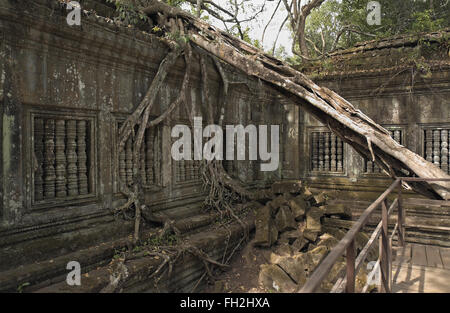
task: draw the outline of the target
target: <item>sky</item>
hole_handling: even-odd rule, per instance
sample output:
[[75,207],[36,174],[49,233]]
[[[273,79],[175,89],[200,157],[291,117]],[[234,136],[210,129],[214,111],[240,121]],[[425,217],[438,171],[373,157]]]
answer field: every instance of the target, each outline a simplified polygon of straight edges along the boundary
[[[261,40],[264,28],[269,20],[275,9],[278,1],[267,1],[265,10],[258,17],[258,19],[244,24],[251,28],[250,35],[251,38]],[[287,14],[283,4],[281,4],[276,13],[271,23],[266,31],[263,44],[265,50],[271,50],[280,26]],[[277,48],[282,44],[286,49],[287,54],[292,56],[291,49],[292,40],[290,32],[285,26],[283,30],[280,34],[277,44]],[[215,0],[215,3],[223,7],[226,7],[229,0]],[[255,6],[264,4],[264,0],[252,0],[252,2]],[[223,22],[213,21],[214,25],[224,30]],[[246,14],[242,14],[241,18],[245,18]]]

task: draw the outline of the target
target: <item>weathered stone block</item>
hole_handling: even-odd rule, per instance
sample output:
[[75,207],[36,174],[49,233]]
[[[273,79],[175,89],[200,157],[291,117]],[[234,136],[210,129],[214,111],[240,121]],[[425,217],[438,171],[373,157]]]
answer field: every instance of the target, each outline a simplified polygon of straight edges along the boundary
[[296,239],[291,246],[294,251],[294,252],[298,252],[302,250],[308,243],[308,239],[307,241],[303,236]]
[[323,207],[313,207],[308,210],[308,211],[306,215],[306,229],[308,229],[312,231],[320,232],[321,230],[321,218],[324,214],[324,210],[325,211]]
[[343,204],[331,204],[333,205],[328,205],[325,207],[325,211],[324,214],[329,216],[334,215],[345,218],[350,218],[353,216],[349,207]]
[[280,207],[287,204],[288,202],[288,198],[287,200],[285,196],[278,196],[267,204],[273,209],[273,213],[276,213]]
[[306,212],[309,207],[308,202],[304,200],[303,196],[299,196],[289,201],[288,204],[291,209],[295,219],[300,220],[305,216]]
[[328,250],[329,251],[338,244],[339,241],[334,237],[331,235],[327,233],[324,234],[320,236],[320,240],[318,244],[318,246],[325,246]]
[[308,230],[310,229],[305,229],[303,233],[304,238],[311,242],[315,242],[318,236],[319,231]]
[[284,293],[291,293],[296,292],[297,286],[287,274],[278,266],[274,264],[264,264],[260,266],[259,280],[258,278],[260,286],[270,291],[274,291]]
[[302,285],[306,282],[305,267],[305,254],[299,253],[293,256],[281,256],[274,254],[271,255],[271,263],[277,265],[283,269],[297,284]]
[[317,195],[314,195],[310,200],[311,204],[314,206],[321,206],[326,203],[328,196],[323,192],[322,192]]
[[278,238],[278,230],[277,230],[272,217],[272,210],[273,210],[270,206],[266,206],[259,209],[256,216],[255,223],[255,240],[254,244],[258,246],[266,247],[270,247]]
[[294,181],[285,181],[275,182],[272,186],[272,192],[275,194],[279,194],[290,193],[294,194],[301,193],[302,191],[302,182],[298,180]]
[[283,232],[291,230],[295,230],[297,227],[294,217],[289,207],[287,206],[281,206],[276,216],[275,222],[276,222],[277,229],[281,232]]

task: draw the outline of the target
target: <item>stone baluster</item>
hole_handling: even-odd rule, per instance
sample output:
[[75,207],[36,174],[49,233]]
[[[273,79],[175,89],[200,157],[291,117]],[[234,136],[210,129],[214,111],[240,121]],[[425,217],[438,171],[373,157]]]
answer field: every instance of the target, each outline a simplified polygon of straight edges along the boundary
[[324,170],[328,172],[330,171],[330,133],[328,132],[326,133],[324,133]]
[[145,185],[147,184],[146,169],[146,144],[144,140],[143,140],[141,144],[140,153],[140,172],[142,184]]
[[158,128],[155,128],[154,147],[154,161],[155,159],[154,168],[155,185],[159,186],[161,185],[161,155],[160,151],[161,143],[161,134],[159,126]]
[[67,164],[66,166],[65,143],[65,132],[66,134],[65,125],[65,120],[57,120],[56,123],[55,140],[56,162],[56,197],[67,197],[66,180],[66,170]]
[[395,130],[393,136],[394,140],[398,142],[399,144],[403,144],[402,141],[402,131],[400,130]]
[[132,138],[129,138],[126,143],[125,150],[125,154],[126,174],[126,181],[127,185],[131,186],[133,182],[133,151],[132,146],[133,148],[133,143]]
[[318,153],[319,157],[319,171],[323,171],[324,169],[324,133],[320,133],[319,136],[319,145],[318,143],[319,149]]
[[181,160],[179,161],[178,162],[178,171],[179,169],[178,177],[178,181],[181,182],[185,181],[186,179],[185,164],[185,160]]
[[119,154],[119,174],[120,182],[124,184],[126,183],[126,162],[125,149],[122,149]]
[[441,133],[441,167],[444,172],[448,173],[449,171],[449,148],[448,144],[449,138],[448,139],[449,131],[447,130],[442,130]]
[[77,162],[78,176],[79,190],[79,194],[82,195],[88,194],[89,190],[88,189],[87,162],[87,155],[86,150],[87,146],[86,141],[87,125],[86,121],[81,120],[77,122]]
[[343,141],[340,139],[338,139],[337,146],[337,168],[338,172],[343,172],[343,155],[344,157],[343,150]]
[[441,145],[440,140],[440,131],[438,130],[434,130],[433,133],[433,162],[436,166],[440,167],[440,150]]
[[153,169],[154,163],[154,133],[153,129],[149,129],[147,132],[146,137],[146,174],[147,184],[149,185],[153,185],[154,183],[154,173]]
[[34,152],[36,160],[35,166],[34,179],[34,197],[35,201],[39,201],[44,199],[43,186],[43,178],[44,170],[43,172],[44,152],[44,120],[40,118],[36,118],[34,125]]
[[55,155],[54,151],[55,145],[54,139],[55,133],[55,121],[52,119],[46,119],[44,128],[45,136],[45,150],[44,173],[44,197],[47,199],[55,197],[55,185],[56,181],[55,162]]
[[318,134],[317,132],[313,132],[312,135],[312,170],[314,171],[318,170],[318,148],[319,145]]
[[67,164],[67,178],[68,196],[75,196],[79,194],[78,187],[77,164],[77,154],[76,150],[77,146],[76,139],[77,126],[75,120],[67,120],[66,123],[66,130],[67,142],[66,146]]
[[336,140],[337,138],[335,134],[333,133],[331,133],[331,163],[330,161],[331,170],[332,172],[336,172],[337,170],[336,151]]
[[430,162],[433,162],[433,139],[432,130],[426,130],[425,133],[425,137],[426,147],[425,152],[426,156],[426,160]]

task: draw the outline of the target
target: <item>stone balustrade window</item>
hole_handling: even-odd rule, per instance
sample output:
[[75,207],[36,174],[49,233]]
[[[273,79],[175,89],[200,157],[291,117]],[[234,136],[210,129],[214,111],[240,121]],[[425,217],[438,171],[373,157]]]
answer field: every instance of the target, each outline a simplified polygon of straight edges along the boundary
[[450,174],[449,154],[450,136],[450,127],[446,128],[432,128],[424,130],[424,156],[426,160],[433,163],[447,173]]
[[[191,151],[191,160],[186,160],[174,161],[175,183],[181,183],[196,182],[200,181],[201,177],[201,171],[200,167],[202,162],[198,160],[194,160],[194,156]],[[192,139],[191,146],[193,150],[194,144],[194,139],[192,135]],[[172,143],[173,143],[179,138],[172,138]],[[191,127],[191,133],[194,134],[194,132]],[[179,123],[182,124],[188,124],[187,122],[185,123]]]
[[342,140],[333,133],[328,131],[320,132],[311,132],[311,148],[310,153],[311,165],[311,169],[313,172],[328,173],[344,173],[344,144]]
[[[140,151],[139,152],[140,156],[139,173],[141,181],[144,187],[159,186],[161,185],[161,167],[162,161],[161,161],[162,134],[161,127],[153,127],[146,130],[144,136]],[[124,148],[120,153],[118,157],[118,169],[120,181],[129,186],[133,185],[133,152],[134,140],[131,136],[126,142]],[[118,130],[121,126],[121,123],[118,124]]]
[[[364,163],[364,173],[367,174],[383,174],[382,170],[376,163],[371,160],[365,158]],[[403,145],[404,143],[403,135],[404,133],[402,129],[387,129],[390,133],[391,137],[397,142]]]
[[82,198],[94,194],[93,165],[94,158],[93,147],[93,119],[82,119],[45,115],[32,115],[32,122],[33,135],[32,146],[33,157],[32,162],[33,173],[32,177],[33,181],[32,204],[50,203],[55,204],[63,200]]

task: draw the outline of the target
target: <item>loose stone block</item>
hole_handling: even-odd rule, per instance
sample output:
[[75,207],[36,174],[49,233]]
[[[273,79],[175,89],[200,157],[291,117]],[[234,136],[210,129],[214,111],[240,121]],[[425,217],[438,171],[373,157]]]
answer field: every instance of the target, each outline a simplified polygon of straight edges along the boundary
[[285,196],[278,196],[278,197],[269,202],[268,204],[274,211],[272,212],[276,213],[280,207],[287,204],[288,202],[288,198],[287,200]]
[[283,232],[291,230],[295,230],[297,226],[293,215],[289,207],[287,206],[282,206],[279,210],[277,214],[275,219],[277,228],[280,232]]
[[324,214],[329,216],[334,215],[345,218],[351,218],[352,216],[350,208],[343,204],[331,204],[333,205],[328,205],[325,207],[325,211]]
[[303,233],[304,238],[305,238],[311,242],[315,242],[318,236],[319,231],[314,231],[309,229],[305,229]]
[[306,211],[309,207],[308,203],[304,200],[303,196],[299,196],[289,201],[288,204],[291,209],[295,219],[297,220],[301,220],[305,215]]
[[271,255],[271,263],[279,266],[293,279],[296,284],[303,285],[306,281],[305,268],[305,264],[306,258],[304,254],[300,253],[293,256],[281,256],[274,254]]
[[273,210],[270,206],[266,206],[261,208],[257,212],[255,222],[256,233],[255,234],[255,245],[266,247],[270,247],[278,238],[278,230],[275,225],[272,216],[272,210]]
[[339,241],[334,237],[331,235],[327,233],[324,234],[320,236],[320,240],[318,244],[318,246],[325,246],[328,250],[329,251],[335,246],[337,245]]
[[318,207],[313,207],[308,210],[308,211],[306,215],[306,229],[313,231],[320,232],[322,227],[321,222],[320,220],[324,213],[324,208],[322,207],[316,208]]
[[264,264],[260,266],[260,272],[258,281],[260,285],[268,290],[273,291],[284,293],[291,293],[296,292],[297,286],[292,280],[279,266],[272,264]]
[[326,203],[328,196],[323,192],[319,193],[321,194],[315,195],[314,195],[310,201],[313,206],[320,206]]
[[298,180],[294,181],[285,181],[275,182],[272,186],[272,192],[275,194],[279,194],[290,193],[294,194],[301,193],[302,191],[302,182]]

